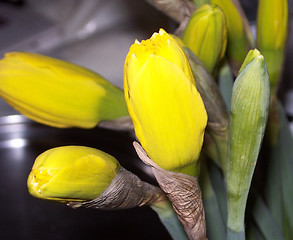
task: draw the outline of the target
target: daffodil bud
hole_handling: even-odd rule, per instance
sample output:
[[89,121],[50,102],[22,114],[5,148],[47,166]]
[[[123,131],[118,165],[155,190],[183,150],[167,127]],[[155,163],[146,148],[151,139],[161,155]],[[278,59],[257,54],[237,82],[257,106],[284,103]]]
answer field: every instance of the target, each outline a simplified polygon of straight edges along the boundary
[[248,64],[257,57],[261,55],[259,51],[256,49],[252,50],[250,50],[247,55],[240,68],[239,73],[244,69],[244,67],[248,66],[246,65]]
[[219,61],[224,55],[226,48],[227,41],[227,37],[226,22],[225,17],[220,7],[213,5],[206,4],[196,10],[190,19],[187,25],[182,37],[183,41],[198,57],[204,64],[207,69],[212,72]]
[[257,46],[265,58],[268,68],[272,90],[274,90],[278,82],[282,68],[284,57],[284,50],[287,38],[288,30],[288,5],[287,0],[281,0],[277,1],[271,0],[260,0],[258,4],[257,25]]
[[226,178],[227,187],[228,209],[228,235],[228,239],[237,239],[230,236],[240,235],[244,235],[244,216],[247,198],[254,170],[257,160],[266,125],[268,117],[270,94],[270,90],[269,79],[264,58],[256,49],[250,53],[245,61],[246,65],[244,65],[235,82],[233,87],[231,107],[228,147],[228,162]]
[[129,112],[133,122],[136,135],[150,158],[161,167],[168,170],[186,173],[191,175],[195,174],[197,160],[202,147],[204,132],[207,121],[207,114],[202,99],[196,88],[195,83],[188,60],[183,50],[173,38],[162,29],[158,33],[154,33],[150,39],[140,42],[137,41],[132,45],[126,58],[124,70],[124,81],[125,97]]
[[28,117],[38,122],[56,127],[74,127],[91,128],[95,126],[102,120],[110,120],[122,117],[128,115],[126,106],[122,91],[107,81],[97,74],[91,71],[76,65],[60,60],[32,53],[15,52],[6,54],[4,59],[0,60],[0,96],[2,97],[17,110]]
[[67,202],[91,200],[98,197],[102,193],[105,191],[115,177],[121,167],[118,161],[113,157],[99,150],[87,147],[75,146],[68,146],[64,147],[59,147],[48,150],[37,157],[28,178],[27,183],[30,194],[31,194],[35,197],[48,200],[54,200],[62,202]]
[[220,6],[223,11],[226,18],[228,35],[228,39],[227,52],[231,62],[235,70],[234,71],[237,75],[238,70],[246,55],[250,47],[249,45],[250,32],[248,24],[245,21],[247,20],[241,14],[232,0],[211,0],[210,3]]

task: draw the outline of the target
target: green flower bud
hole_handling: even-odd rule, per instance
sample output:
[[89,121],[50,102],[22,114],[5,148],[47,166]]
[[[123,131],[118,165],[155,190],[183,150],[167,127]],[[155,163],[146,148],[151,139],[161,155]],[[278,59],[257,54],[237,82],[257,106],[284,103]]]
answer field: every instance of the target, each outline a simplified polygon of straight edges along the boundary
[[87,147],[77,146],[67,146],[50,149],[37,157],[28,178],[27,183],[30,194],[38,198],[63,202],[69,202],[91,200],[98,197],[110,184],[117,174],[121,167],[118,161],[113,157],[99,150]]
[[190,19],[187,25],[182,37],[183,41],[198,57],[204,64],[207,69],[212,72],[219,61],[224,55],[226,49],[227,39],[227,34],[225,17],[220,7],[214,5],[210,5],[206,4],[196,10]]
[[124,99],[123,91],[108,82],[96,73],[71,63],[56,59],[36,54],[30,53],[15,52],[6,54],[4,59],[0,60],[0,96],[2,97],[17,110],[28,117],[38,122],[56,127],[72,127],[91,128],[95,126],[102,120],[110,120],[129,115],[128,114]]
[[284,57],[284,50],[287,38],[288,32],[288,5],[287,0],[281,0],[277,1],[271,0],[260,0],[258,5],[257,26],[257,45],[260,50],[265,58],[268,68],[272,90],[274,90],[278,82],[282,68]]
[[240,71],[239,69],[239,74],[243,69],[244,67],[253,60],[254,60],[254,58],[261,55],[259,51],[256,49],[249,51],[244,61],[241,66]]
[[228,235],[232,235],[236,233],[244,234],[244,216],[247,198],[254,170],[258,156],[266,125],[268,116],[270,93],[269,79],[264,58],[256,49],[249,53],[244,65],[235,82],[233,87],[229,133],[228,148],[228,161],[226,181],[227,183],[228,205],[228,227],[229,231]]

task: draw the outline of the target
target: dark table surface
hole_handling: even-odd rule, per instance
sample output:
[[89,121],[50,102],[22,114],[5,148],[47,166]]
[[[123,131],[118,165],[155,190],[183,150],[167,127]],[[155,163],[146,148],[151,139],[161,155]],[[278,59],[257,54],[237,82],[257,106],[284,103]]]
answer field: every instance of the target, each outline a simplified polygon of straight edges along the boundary
[[36,199],[28,194],[26,183],[27,178],[35,158],[44,151],[53,147],[68,145],[81,145],[99,148],[115,156],[124,167],[135,172],[143,179],[152,182],[152,178],[145,172],[146,168],[137,157],[132,147],[133,138],[129,132],[118,131],[96,128],[92,130],[72,129],[57,129],[34,123],[20,116],[0,117],[0,207],[1,211],[0,222],[0,239],[7,240],[50,240],[54,240],[117,239],[171,239],[156,215],[149,207],[144,207],[126,210],[108,211],[103,211],[92,209],[72,209],[63,204]]

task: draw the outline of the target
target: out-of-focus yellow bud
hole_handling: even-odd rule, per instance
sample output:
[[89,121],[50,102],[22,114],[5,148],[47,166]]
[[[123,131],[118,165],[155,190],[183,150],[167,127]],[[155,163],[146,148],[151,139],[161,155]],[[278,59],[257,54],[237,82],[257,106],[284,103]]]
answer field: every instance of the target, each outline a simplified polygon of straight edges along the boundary
[[260,0],[258,4],[257,27],[257,45],[264,57],[268,68],[272,90],[274,90],[278,82],[282,68],[284,57],[284,50],[287,38],[288,30],[288,5],[287,0],[281,0],[277,1],[271,0]]
[[279,49],[284,48],[285,43],[286,43],[288,27],[288,5],[287,0],[281,0],[277,1],[271,0],[260,0],[258,4],[257,29],[257,42],[260,47],[267,49]]
[[227,39],[227,33],[225,17],[220,7],[215,5],[211,5],[205,4],[194,12],[194,13],[190,19],[183,34],[183,41],[198,57],[204,64],[209,71],[212,72],[219,61],[224,55],[226,49]]
[[99,150],[87,147],[75,146],[67,146],[50,149],[37,157],[28,178],[27,183],[29,191],[34,197],[50,200],[54,200],[62,202],[66,202],[90,200],[96,198],[107,188],[114,178],[121,167],[117,160],[113,157]]
[[211,0],[210,3],[220,6],[223,11],[226,18],[228,34],[228,39],[227,52],[234,67],[238,71],[241,64],[245,58],[249,48],[248,36],[247,36],[243,19],[237,8],[234,4],[232,0]]
[[124,70],[124,80],[125,96],[129,112],[133,121],[135,132],[143,147],[151,159],[161,167],[168,170],[186,173],[191,175],[195,174],[196,169],[196,162],[202,147],[204,131],[207,121],[207,115],[201,97],[197,91],[189,63],[182,49],[174,39],[162,29],[158,33],[154,33],[150,39],[140,42],[137,41],[132,45],[126,58]]
[[101,120],[110,120],[128,115],[126,106],[122,91],[95,73],[79,66],[60,60],[32,53],[15,52],[6,54],[4,58],[0,61],[0,96],[2,97],[17,110],[28,117],[38,122],[56,127],[75,127],[90,128],[96,126]]

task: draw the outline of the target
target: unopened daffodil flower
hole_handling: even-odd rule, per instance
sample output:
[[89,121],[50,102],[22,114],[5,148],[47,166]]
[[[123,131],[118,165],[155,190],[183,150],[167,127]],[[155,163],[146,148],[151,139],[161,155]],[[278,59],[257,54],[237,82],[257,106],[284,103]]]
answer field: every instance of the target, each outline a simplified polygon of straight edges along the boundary
[[137,41],[132,45],[126,58],[124,70],[124,81],[125,97],[129,112],[132,119],[137,137],[150,158],[157,164],[164,169],[193,175],[197,172],[196,163],[202,147],[204,132],[207,122],[207,114],[201,97],[197,90],[192,72],[188,61],[183,50],[176,41],[176,40],[162,29],[158,33],[154,33],[150,39],[140,42]]
[[115,158],[108,154],[99,150],[93,148],[78,146],[67,146],[50,149],[46,151],[37,157],[28,178],[27,183],[30,194],[38,198],[63,202],[70,202],[91,200],[98,197],[110,184],[117,174],[121,167],[119,163]]
[[195,53],[198,58],[202,61],[209,72],[213,72],[215,67],[223,57],[226,49],[227,41],[227,33],[226,22],[224,14],[220,7],[216,5],[209,4],[205,4],[196,10],[190,19],[187,25],[183,34],[183,41],[186,45],[189,48]]
[[21,113],[35,121],[55,127],[73,127],[90,128],[95,127],[101,120],[111,120],[128,115],[126,106],[122,90],[116,87],[96,73],[71,63],[41,55],[32,53],[16,52],[6,54],[4,58],[0,61],[0,96],[5,99],[8,103]]

